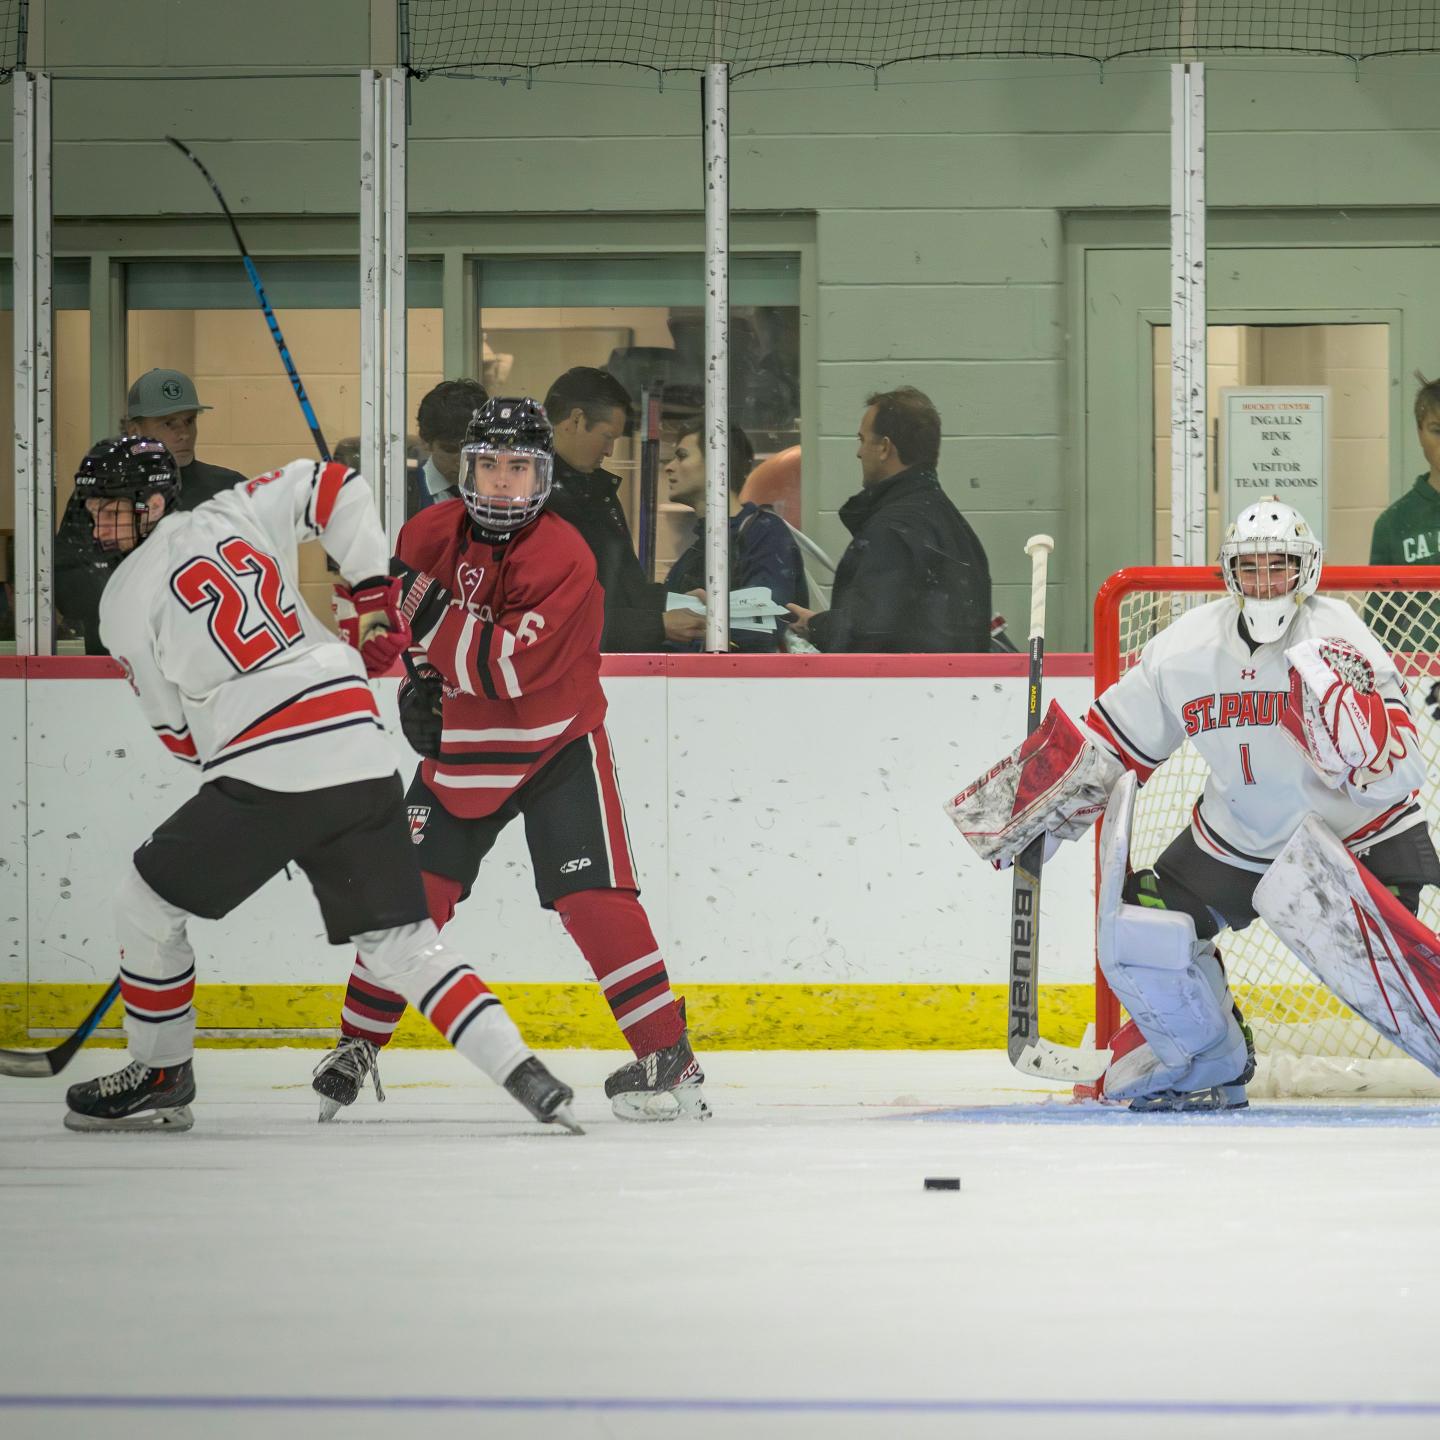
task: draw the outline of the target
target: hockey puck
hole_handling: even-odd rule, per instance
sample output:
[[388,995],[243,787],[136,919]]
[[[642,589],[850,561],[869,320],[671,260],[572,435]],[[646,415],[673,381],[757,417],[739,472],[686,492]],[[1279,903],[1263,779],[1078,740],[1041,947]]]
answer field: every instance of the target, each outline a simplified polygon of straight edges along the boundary
[[928,1191],[959,1191],[961,1187],[960,1177],[926,1177],[924,1181],[924,1189]]

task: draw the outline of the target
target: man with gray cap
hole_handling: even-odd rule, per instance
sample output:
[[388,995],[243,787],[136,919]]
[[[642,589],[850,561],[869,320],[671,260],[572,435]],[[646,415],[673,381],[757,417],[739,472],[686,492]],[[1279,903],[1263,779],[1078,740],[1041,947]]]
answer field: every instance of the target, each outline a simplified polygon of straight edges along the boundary
[[[193,379],[179,370],[154,368],[139,377],[129,389],[120,431],[162,441],[173,455],[181,476],[181,489],[172,509],[189,510],[249,477],[235,471],[201,462],[195,458],[198,412],[213,408],[200,404]],[[57,532],[55,551],[55,604],[66,621],[84,632],[86,654],[107,654],[99,636],[99,598],[119,557],[95,550],[90,517],[71,500]]]

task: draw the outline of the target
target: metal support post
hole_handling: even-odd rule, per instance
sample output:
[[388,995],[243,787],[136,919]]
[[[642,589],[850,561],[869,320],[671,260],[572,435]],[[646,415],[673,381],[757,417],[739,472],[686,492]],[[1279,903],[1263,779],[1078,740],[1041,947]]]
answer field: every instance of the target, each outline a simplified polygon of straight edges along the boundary
[[1178,565],[1203,565],[1209,559],[1206,532],[1208,406],[1207,401],[1207,343],[1205,199],[1205,108],[1203,63],[1172,64],[1171,111],[1171,363],[1172,371],[1171,442],[1171,562]]
[[398,69],[361,71],[360,275],[361,292],[361,469],[374,488],[392,544],[407,515],[407,458],[406,165],[405,73]]
[[52,386],[53,303],[51,253],[51,114],[50,77],[42,72],[19,72],[13,76],[14,206],[13,311],[16,649],[22,655],[50,654],[53,648],[53,467]]
[[729,307],[728,66],[720,62],[707,65],[703,86],[705,203],[705,264],[706,284],[705,317],[706,372],[705,378],[706,562],[707,616],[705,650],[725,653],[729,648],[729,514],[728,311]]
[[384,375],[386,469],[385,514],[387,532],[393,544],[406,518],[407,504],[407,272],[407,73],[399,67],[387,71],[384,80],[384,119],[385,261],[383,300],[386,321]]

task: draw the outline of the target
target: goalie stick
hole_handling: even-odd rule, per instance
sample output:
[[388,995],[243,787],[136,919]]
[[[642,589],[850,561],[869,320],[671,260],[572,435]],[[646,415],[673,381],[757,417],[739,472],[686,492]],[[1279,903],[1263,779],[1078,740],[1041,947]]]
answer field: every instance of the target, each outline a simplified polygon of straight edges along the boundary
[[120,994],[120,980],[117,976],[74,1033],[52,1049],[44,1051],[23,1051],[0,1049],[0,1074],[26,1078],[47,1077],[59,1074],[66,1066],[97,1027]]
[[299,374],[291,356],[265,291],[257,268],[249,253],[237,224],[217,183],[204,164],[186,145],[173,136],[165,136],[166,140],[194,164],[210,187],[230,227],[245,269],[259,302],[271,335],[322,460],[328,462],[333,458]]
[[[1025,1073],[1059,1081],[1088,1084],[1098,1079],[1109,1061],[1109,1052],[1060,1045],[1043,1039],[1039,1032],[1038,1003],[1038,955],[1041,885],[1046,839],[1042,833],[1022,852],[1013,865],[1012,905],[1010,933],[1007,1053],[1013,1066]],[[1024,547],[1032,563],[1031,607],[1028,650],[1027,737],[1035,732],[1041,721],[1045,612],[1048,559],[1055,542],[1049,535],[1033,535]]]

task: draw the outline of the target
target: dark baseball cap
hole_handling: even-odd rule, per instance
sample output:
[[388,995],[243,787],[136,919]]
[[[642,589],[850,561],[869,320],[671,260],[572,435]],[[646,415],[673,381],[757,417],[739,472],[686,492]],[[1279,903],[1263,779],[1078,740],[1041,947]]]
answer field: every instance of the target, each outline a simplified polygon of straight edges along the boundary
[[212,408],[199,403],[195,386],[191,378],[178,370],[155,368],[145,373],[132,384],[127,394],[126,415],[133,418],[149,418],[166,416],[180,412],[208,410]]

